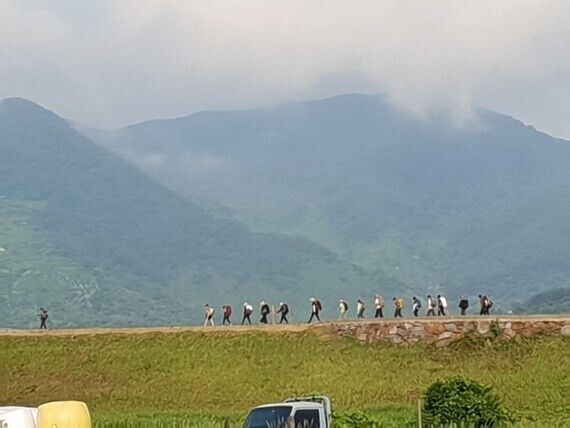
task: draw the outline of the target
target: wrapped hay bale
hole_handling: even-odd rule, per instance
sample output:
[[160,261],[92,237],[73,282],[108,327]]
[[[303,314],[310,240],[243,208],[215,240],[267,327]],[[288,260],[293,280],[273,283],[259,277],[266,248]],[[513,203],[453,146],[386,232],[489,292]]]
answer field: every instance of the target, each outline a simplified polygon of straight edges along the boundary
[[25,407],[9,406],[11,407],[0,407],[0,428],[36,428],[37,414],[37,409]]
[[61,401],[59,402],[53,402],[42,404],[38,409],[37,428],[92,428],[89,411],[85,403],[77,401]]

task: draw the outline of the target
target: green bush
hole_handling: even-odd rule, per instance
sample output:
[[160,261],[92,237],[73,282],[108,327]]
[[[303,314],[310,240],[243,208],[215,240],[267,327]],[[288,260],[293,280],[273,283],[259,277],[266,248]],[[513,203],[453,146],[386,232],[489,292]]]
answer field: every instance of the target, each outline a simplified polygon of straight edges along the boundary
[[484,386],[476,382],[460,377],[454,377],[447,380],[440,380],[431,385],[425,393],[423,411],[428,426],[448,426],[452,425],[482,427],[494,427],[506,423],[514,423],[514,418],[503,406],[499,397],[493,393],[492,388]]

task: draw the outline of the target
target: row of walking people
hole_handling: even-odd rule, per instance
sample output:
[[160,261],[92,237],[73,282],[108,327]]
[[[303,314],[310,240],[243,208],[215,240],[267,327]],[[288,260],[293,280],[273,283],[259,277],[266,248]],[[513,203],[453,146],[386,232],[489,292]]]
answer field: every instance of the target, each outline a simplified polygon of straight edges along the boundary
[[[289,324],[290,309],[288,303],[280,302],[276,311],[266,301],[260,301],[260,324],[269,324],[268,318],[273,312],[274,320],[279,317],[278,324]],[[428,294],[426,298],[426,316],[447,316],[448,302],[445,296],[439,294],[435,297]],[[313,297],[309,298],[310,306],[310,316],[307,322],[321,321],[320,315],[324,307],[319,299]],[[374,318],[383,318],[386,304],[384,299],[380,294],[376,294],[374,300]],[[493,302],[485,295],[479,295],[479,315],[489,315]],[[403,317],[403,311],[406,305],[405,300],[399,296],[392,299],[395,318]],[[244,301],[241,324],[252,324],[251,317],[254,312],[254,306]],[[215,308],[206,303],[205,308],[205,326],[215,326]],[[348,320],[349,305],[346,300],[340,299],[338,304],[339,320]],[[227,304],[222,306],[223,319],[221,325],[232,325],[231,317],[233,313],[233,307]],[[357,319],[364,319],[367,308],[366,301],[357,298],[356,305],[356,311]],[[412,316],[419,317],[422,306],[422,300],[413,295],[411,302],[412,306]],[[470,306],[469,301],[465,296],[461,296],[458,305],[461,315],[465,316]]]

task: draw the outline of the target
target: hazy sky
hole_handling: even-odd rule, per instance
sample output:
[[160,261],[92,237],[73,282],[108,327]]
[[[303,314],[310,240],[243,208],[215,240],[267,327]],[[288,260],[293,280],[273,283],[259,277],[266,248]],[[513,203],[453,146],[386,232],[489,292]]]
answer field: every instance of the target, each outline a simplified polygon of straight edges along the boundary
[[251,0],[0,0],[0,98],[15,96],[26,97],[60,114],[90,126],[112,128],[153,118],[186,115],[199,110],[260,107],[294,99],[309,99],[351,92],[386,93],[397,106],[423,116],[432,111],[445,111],[459,119],[469,117],[471,105],[487,107],[516,117],[553,135],[570,138],[570,1],[535,0],[420,1]]

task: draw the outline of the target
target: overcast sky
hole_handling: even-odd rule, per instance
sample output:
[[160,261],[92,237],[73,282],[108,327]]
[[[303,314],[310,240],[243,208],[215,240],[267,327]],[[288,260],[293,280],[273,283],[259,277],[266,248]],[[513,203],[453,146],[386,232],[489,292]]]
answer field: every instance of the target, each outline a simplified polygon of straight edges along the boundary
[[445,111],[460,119],[469,117],[472,104],[506,113],[553,135],[570,139],[570,1],[526,0],[429,1],[241,0],[0,0],[0,98],[16,96],[28,98],[68,118],[90,126],[110,129],[145,120],[185,115],[204,109],[256,108],[290,100],[318,98],[351,92],[384,93],[400,108],[422,116],[434,111]]

